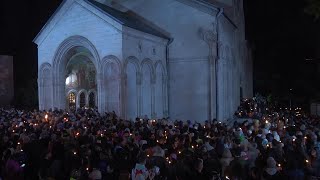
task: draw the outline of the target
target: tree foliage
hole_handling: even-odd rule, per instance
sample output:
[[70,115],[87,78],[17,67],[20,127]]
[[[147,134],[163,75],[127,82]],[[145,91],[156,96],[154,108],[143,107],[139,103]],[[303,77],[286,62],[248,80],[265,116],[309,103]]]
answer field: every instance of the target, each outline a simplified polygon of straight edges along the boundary
[[304,9],[305,13],[306,13],[312,16],[317,20],[320,18],[320,0],[306,0],[307,2],[306,7]]

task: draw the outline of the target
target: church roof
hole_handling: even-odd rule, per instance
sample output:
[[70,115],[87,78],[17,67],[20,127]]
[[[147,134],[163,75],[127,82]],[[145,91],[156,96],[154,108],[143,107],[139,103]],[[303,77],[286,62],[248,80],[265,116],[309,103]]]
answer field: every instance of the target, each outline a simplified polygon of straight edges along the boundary
[[150,34],[167,39],[169,39],[170,38],[157,30],[143,22],[135,16],[133,14],[126,12],[122,12],[106,5],[93,0],[85,0],[92,4],[96,7],[103,11],[105,14],[119,23],[123,25],[140,31]]

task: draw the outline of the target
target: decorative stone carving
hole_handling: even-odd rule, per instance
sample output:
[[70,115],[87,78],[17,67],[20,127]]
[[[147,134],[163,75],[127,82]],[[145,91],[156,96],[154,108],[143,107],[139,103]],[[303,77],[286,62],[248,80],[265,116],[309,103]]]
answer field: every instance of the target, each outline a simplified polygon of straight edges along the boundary
[[202,40],[204,40],[211,48],[212,46],[217,40],[217,33],[212,30],[206,30],[202,28],[200,28],[198,33],[199,33],[200,36]]

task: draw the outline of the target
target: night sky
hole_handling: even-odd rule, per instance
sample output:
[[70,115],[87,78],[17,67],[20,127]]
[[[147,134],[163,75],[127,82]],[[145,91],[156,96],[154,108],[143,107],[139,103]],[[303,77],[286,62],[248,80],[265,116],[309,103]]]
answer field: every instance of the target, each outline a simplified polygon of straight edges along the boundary
[[[320,29],[319,22],[304,13],[303,8],[305,5],[303,0],[296,1],[288,0],[245,0],[246,18],[246,30],[247,38],[254,49],[253,53],[254,61],[254,92],[259,92],[265,95],[270,94],[277,98],[284,100],[289,99],[289,89],[293,88],[292,94],[296,102],[302,102],[306,103],[311,99],[316,98],[320,88],[320,79],[318,73],[318,65],[320,61],[306,62],[304,58],[320,58],[320,53],[316,52],[320,50],[320,39],[319,35]],[[27,107],[31,107],[36,105],[37,101],[35,97],[37,94],[37,50],[36,46],[32,41],[55,10],[63,0],[39,0],[17,1],[6,0],[0,2],[0,54],[14,55],[15,104]]]

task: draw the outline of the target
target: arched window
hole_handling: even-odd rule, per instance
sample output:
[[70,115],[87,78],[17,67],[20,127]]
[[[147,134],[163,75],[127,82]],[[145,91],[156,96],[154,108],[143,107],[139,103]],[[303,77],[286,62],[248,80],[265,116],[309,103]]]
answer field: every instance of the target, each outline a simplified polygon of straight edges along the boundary
[[69,93],[68,98],[69,109],[71,110],[75,110],[76,106],[76,97],[74,92],[70,92],[72,93]]
[[80,95],[80,108],[81,108],[85,107],[86,103],[86,99],[85,94],[83,91]]
[[89,95],[89,106],[90,108],[94,108],[95,106],[95,96],[94,92],[91,92]]

